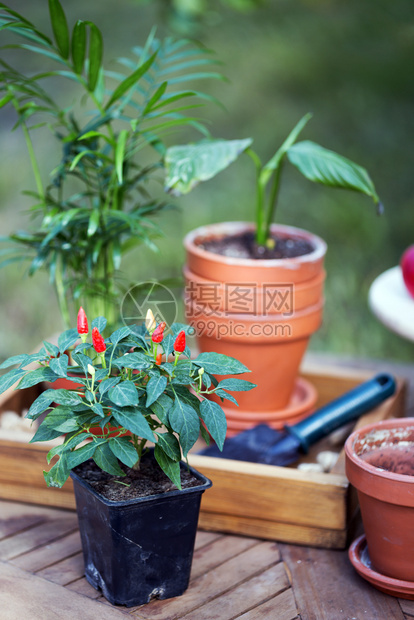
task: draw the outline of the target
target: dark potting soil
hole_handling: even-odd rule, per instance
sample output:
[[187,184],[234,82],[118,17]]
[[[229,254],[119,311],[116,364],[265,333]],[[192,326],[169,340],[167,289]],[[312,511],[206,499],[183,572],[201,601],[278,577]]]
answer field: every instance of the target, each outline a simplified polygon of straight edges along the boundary
[[237,235],[217,237],[212,236],[196,242],[197,246],[207,251],[224,256],[239,258],[258,259],[274,259],[293,258],[311,253],[314,249],[313,245],[307,241],[298,237],[289,237],[272,235],[273,247],[259,246],[255,240],[255,235],[253,231],[248,231]]
[[[147,453],[142,457],[139,470],[134,470],[121,463],[118,463],[127,476],[115,476],[103,471],[92,461],[87,461],[74,468],[74,472],[91,486],[97,492],[107,499],[116,502],[170,492],[178,489],[164,473],[160,468],[151,453]],[[199,486],[202,482],[186,468],[181,468],[181,483],[183,488]]]

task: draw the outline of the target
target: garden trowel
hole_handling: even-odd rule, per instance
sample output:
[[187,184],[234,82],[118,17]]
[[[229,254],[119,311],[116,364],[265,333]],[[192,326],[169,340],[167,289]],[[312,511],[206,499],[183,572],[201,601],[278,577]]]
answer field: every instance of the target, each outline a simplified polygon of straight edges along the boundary
[[394,393],[396,388],[396,380],[389,374],[379,374],[329,403],[295,425],[285,426],[283,431],[276,431],[263,423],[226,440],[222,453],[215,444],[203,450],[200,454],[208,456],[261,463],[282,466],[288,465],[299,459],[301,455],[308,452],[311,445],[347,423],[356,419],[360,416],[378,405]]

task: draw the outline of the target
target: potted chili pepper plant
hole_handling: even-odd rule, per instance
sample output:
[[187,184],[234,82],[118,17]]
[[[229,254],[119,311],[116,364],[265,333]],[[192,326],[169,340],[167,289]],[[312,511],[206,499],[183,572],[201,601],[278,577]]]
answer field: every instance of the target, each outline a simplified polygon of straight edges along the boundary
[[252,160],[256,171],[255,223],[229,222],[200,227],[186,235],[184,242],[187,254],[187,262],[184,271],[186,279],[186,317],[196,330],[201,351],[227,351],[245,363],[249,363],[253,379],[258,385],[256,398],[244,394],[237,411],[230,403],[227,409],[229,428],[238,430],[266,421],[277,428],[285,421],[303,416],[314,404],[316,395],[312,388],[297,379],[298,369],[311,335],[321,325],[323,300],[325,241],[310,232],[297,228],[273,224],[283,167],[288,160],[309,180],[328,186],[353,190],[368,195],[380,209],[381,205],[373,183],[365,169],[345,158],[310,141],[297,142],[311,115],[307,114],[298,123],[272,158],[264,165],[251,146],[253,140],[205,140],[200,143],[168,148],[165,160],[166,174],[166,190],[178,195],[188,193],[197,183],[211,178],[230,164],[244,151]]
[[[81,304],[91,316],[105,315],[112,327],[117,323],[119,290],[122,285],[120,271],[124,254],[142,243],[155,250],[154,239],[160,236],[161,229],[154,220],[168,204],[157,189],[165,147],[163,139],[181,127],[190,126],[204,134],[208,133],[202,121],[189,111],[214,98],[187,87],[195,79],[221,78],[220,74],[205,68],[216,63],[208,51],[185,40],[157,39],[153,30],[144,44],[134,46],[129,58],[120,58],[110,69],[105,67],[103,35],[96,25],[90,21],[78,20],[71,30],[59,0],[48,0],[52,34],[44,32],[25,17],[4,4],[0,3],[0,26],[2,42],[0,61],[0,107],[8,112],[13,108],[16,120],[15,129],[23,131],[37,189],[28,193],[33,199],[31,229],[18,231],[1,240],[9,245],[2,250],[0,266],[19,261],[29,261],[28,275],[46,270],[55,289],[65,327],[73,324],[75,309]],[[38,145],[48,139],[42,128],[52,134],[51,149],[57,146],[56,159],[52,164],[47,183],[38,159]],[[70,91],[65,92],[65,85],[70,85]]]
[[[211,394],[232,398],[232,391],[251,390],[255,385],[241,379],[224,378],[218,381],[215,376],[240,374],[249,371],[242,363],[221,353],[202,353],[192,360],[186,341],[185,326],[174,324],[167,335],[165,323],[121,327],[105,340],[101,334],[107,321],[101,316],[92,322],[91,342],[86,316],[81,311],[77,329],[69,329],[61,334],[56,345],[47,341],[37,354],[12,356],[0,368],[16,366],[0,378],[0,393],[18,381],[17,390],[46,381],[53,382],[64,376],[74,387],[70,389],[46,389],[32,404],[26,416],[32,420],[43,418],[31,441],[46,441],[63,436],[61,444],[52,448],[48,454],[48,462],[56,461],[44,475],[48,486],[62,487],[70,475],[73,479],[85,562],[85,577],[96,588],[100,588],[110,603],[130,606],[144,604],[154,597],[167,598],[182,594],[188,585],[201,496],[212,483],[198,472],[182,463],[201,434],[207,442],[210,435],[221,449],[226,433],[226,417],[220,405],[208,399]],[[72,358],[83,371],[83,376],[70,377],[67,350],[72,348]],[[35,361],[38,368],[26,368]],[[153,449],[148,450],[147,443],[154,443]]]

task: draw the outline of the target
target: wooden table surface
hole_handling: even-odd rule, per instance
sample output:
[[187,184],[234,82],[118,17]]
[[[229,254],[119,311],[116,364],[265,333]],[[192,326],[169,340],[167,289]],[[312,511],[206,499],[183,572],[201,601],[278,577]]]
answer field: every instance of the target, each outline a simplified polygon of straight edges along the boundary
[[[348,559],[347,551],[328,550],[262,540],[255,538],[200,531],[197,535],[190,586],[184,596],[163,601],[156,600],[145,606],[130,608],[112,606],[88,584],[83,576],[83,561],[76,512],[9,501],[0,501],[0,620],[110,620],[127,616],[141,620],[171,620],[177,618],[188,620],[363,620],[394,620],[414,618],[414,602],[395,598],[381,593],[357,575]],[[408,413],[413,414],[414,390],[414,367],[400,365],[392,369],[388,364],[385,369],[409,379]],[[372,362],[373,371],[382,365]],[[354,360],[349,366],[358,367]],[[364,362],[363,368],[371,367]]]
[[164,601],[156,600],[145,606],[130,608],[112,606],[83,578],[83,562],[76,512],[11,502],[0,501],[0,619],[5,620],[114,620],[127,616],[141,620],[172,620],[178,618],[188,620],[292,620],[298,618],[305,620],[400,620],[414,618],[414,601],[406,601],[383,594],[372,587],[356,574],[348,560],[346,551],[334,551],[284,544],[245,537],[198,531],[190,585],[185,595]]

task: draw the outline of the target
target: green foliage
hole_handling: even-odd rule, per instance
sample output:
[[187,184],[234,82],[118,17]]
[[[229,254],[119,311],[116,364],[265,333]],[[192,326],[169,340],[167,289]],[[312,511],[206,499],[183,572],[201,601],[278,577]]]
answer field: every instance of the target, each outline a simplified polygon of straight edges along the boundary
[[[119,58],[117,70],[107,71],[103,64],[103,36],[94,23],[78,20],[70,31],[60,0],[48,0],[53,40],[21,15],[0,2],[0,29],[4,38],[13,38],[13,48],[38,59],[40,71],[34,75],[17,70],[6,61],[8,44],[3,46],[0,61],[0,108],[13,106],[17,115],[16,125],[24,134],[36,182],[32,211],[40,225],[32,231],[17,232],[1,240],[13,243],[0,266],[16,261],[29,261],[29,275],[45,268],[56,289],[63,318],[68,327],[72,300],[78,300],[95,315],[106,315],[112,325],[115,321],[116,276],[125,253],[141,243],[155,249],[154,241],[162,232],[153,220],[167,205],[151,196],[150,180],[157,180],[165,150],[164,139],[179,128],[189,126],[207,135],[204,125],[197,117],[189,115],[189,110],[200,107],[210,97],[186,87],[189,81],[222,77],[208,68],[216,64],[209,51],[183,40],[158,40],[153,31],[143,46],[134,46],[130,58]],[[51,172],[51,182],[44,186],[32,142],[36,128],[48,127],[60,146],[61,156]],[[58,101],[60,80],[70,80],[73,86],[72,103]]]
[[369,196],[380,209],[381,205],[373,183],[365,169],[351,161],[310,141],[297,142],[298,137],[311,117],[309,113],[302,118],[270,160],[263,166],[257,154],[250,148],[251,140],[205,140],[196,144],[169,147],[165,155],[166,178],[166,190],[178,195],[187,193],[200,182],[211,178],[228,166],[244,151],[250,156],[256,166],[256,241],[258,245],[273,244],[270,235],[270,227],[273,221],[280,184],[281,173],[286,158],[309,180],[326,186],[353,190]]
[[[96,354],[89,343],[77,344],[73,342],[73,330],[66,331],[58,338],[61,343],[70,343],[72,359],[82,362],[75,380],[70,374],[75,367],[67,364],[67,354],[61,351],[56,358],[51,347],[44,345],[37,354],[14,356],[5,361],[1,367],[10,369],[0,378],[0,393],[18,381],[16,390],[47,380],[53,382],[62,377],[77,381],[78,385],[65,389],[50,389],[41,393],[30,407],[27,417],[33,420],[46,413],[31,442],[47,441],[64,435],[62,444],[49,452],[48,461],[57,456],[58,460],[44,476],[48,486],[61,487],[68,478],[71,468],[91,458],[103,470],[116,476],[124,476],[120,463],[130,467],[137,467],[148,440],[155,443],[155,458],[166,475],[180,488],[180,465],[181,453],[185,458],[202,432],[204,437],[207,430],[221,450],[226,436],[226,417],[220,405],[208,398],[213,395],[233,398],[229,392],[249,390],[256,386],[241,379],[223,379],[218,386],[214,375],[240,374],[249,371],[243,364],[223,354],[203,353],[191,362],[189,349],[181,356],[173,353],[174,363],[167,363],[171,352],[167,335],[159,345],[154,344],[149,333],[143,328],[125,327],[118,330],[105,340],[106,350],[103,356]],[[164,363],[157,364],[158,346],[163,348]],[[174,342],[181,325],[171,325]],[[101,316],[94,324],[106,325]],[[82,353],[88,345],[90,357]],[[33,369],[33,362],[40,365]]]

